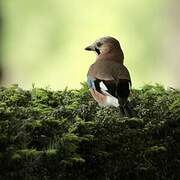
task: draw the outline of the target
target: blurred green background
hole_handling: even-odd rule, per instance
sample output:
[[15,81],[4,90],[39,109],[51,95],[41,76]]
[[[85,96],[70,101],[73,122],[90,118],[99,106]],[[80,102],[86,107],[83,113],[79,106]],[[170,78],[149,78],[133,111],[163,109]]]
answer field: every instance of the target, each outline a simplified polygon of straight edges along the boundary
[[179,10],[180,4],[178,0],[166,1],[168,0],[153,0],[149,1],[141,0],[136,1],[134,0],[93,0],[89,1],[83,0],[25,0],[1,0],[1,15],[2,21],[1,48],[2,84],[7,85],[12,83],[16,83],[25,88],[31,88],[33,83],[39,87],[44,87],[49,86],[53,89],[62,89],[67,86],[70,88],[79,88],[81,82],[86,80],[86,75],[89,65],[93,63],[96,55],[85,51],[84,48],[98,38],[107,35],[117,38],[120,42],[125,54],[125,64],[130,70],[133,82],[133,87],[139,87],[146,83],[160,83],[166,86],[180,87],[179,73],[180,61],[180,33]]

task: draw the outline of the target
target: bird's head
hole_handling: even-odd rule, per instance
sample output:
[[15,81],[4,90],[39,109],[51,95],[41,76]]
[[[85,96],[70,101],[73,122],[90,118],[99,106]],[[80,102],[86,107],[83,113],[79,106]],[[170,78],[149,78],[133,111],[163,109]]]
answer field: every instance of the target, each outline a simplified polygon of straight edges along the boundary
[[124,55],[120,45],[119,41],[112,37],[108,36],[107,36],[96,40],[94,43],[89,46],[86,47],[85,50],[92,51],[96,52],[98,60],[99,59],[103,57],[111,57],[109,56],[113,57],[116,56],[116,57],[121,59],[123,62],[124,56]]

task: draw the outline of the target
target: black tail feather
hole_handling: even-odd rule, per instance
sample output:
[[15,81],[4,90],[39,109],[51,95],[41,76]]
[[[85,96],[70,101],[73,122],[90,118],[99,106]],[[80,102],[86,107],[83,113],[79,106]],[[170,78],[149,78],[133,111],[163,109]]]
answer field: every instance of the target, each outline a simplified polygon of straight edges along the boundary
[[127,117],[131,118],[135,115],[134,114],[133,110],[129,102],[128,100],[124,107],[125,114]]
[[126,114],[123,107],[121,106],[119,106],[121,115],[124,117]]
[[124,116],[131,118],[135,115],[134,114],[133,108],[130,103],[127,99],[121,99],[123,98],[119,99],[120,111],[123,117]]

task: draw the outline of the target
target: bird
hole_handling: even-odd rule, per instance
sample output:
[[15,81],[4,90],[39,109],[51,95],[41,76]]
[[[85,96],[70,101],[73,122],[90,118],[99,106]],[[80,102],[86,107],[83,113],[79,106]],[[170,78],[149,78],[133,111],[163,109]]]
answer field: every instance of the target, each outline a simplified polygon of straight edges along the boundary
[[130,94],[130,90],[132,85],[130,74],[127,68],[124,64],[124,54],[121,48],[119,41],[113,37],[109,36],[105,36],[96,40],[94,43],[86,47],[85,50],[90,51],[94,51],[96,54],[96,59],[94,63],[90,67],[87,74],[87,81],[90,92],[93,98],[98,102],[99,106],[108,107],[114,106],[115,107],[119,107],[122,116],[133,117],[133,111],[131,106],[128,100]]

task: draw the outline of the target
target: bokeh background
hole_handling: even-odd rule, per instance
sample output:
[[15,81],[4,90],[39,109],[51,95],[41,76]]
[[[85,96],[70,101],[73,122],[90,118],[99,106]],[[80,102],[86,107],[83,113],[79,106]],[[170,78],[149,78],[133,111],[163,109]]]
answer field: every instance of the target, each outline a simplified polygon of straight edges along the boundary
[[125,55],[125,64],[130,70],[133,82],[133,87],[137,88],[147,83],[160,83],[164,85],[179,88],[180,84],[180,0],[153,0],[149,1],[141,0],[136,1],[134,0],[93,0],[89,1],[85,0],[25,0],[1,0],[0,23],[0,29],[1,35],[0,39],[1,45],[0,49],[1,57],[0,63],[1,84],[6,85],[14,83],[18,84],[22,87],[27,89],[31,88],[33,83],[38,87],[45,87],[49,86],[53,89],[63,89],[67,86],[70,88],[80,88],[80,82],[86,81],[86,73],[90,64],[94,63],[95,54],[84,51],[84,48],[98,38],[107,35],[113,36],[119,40],[124,51]]

